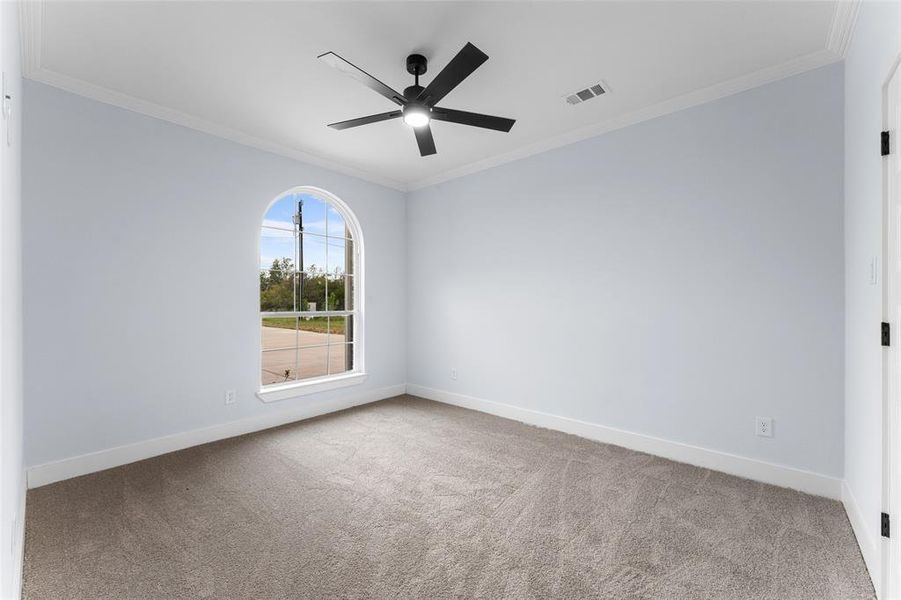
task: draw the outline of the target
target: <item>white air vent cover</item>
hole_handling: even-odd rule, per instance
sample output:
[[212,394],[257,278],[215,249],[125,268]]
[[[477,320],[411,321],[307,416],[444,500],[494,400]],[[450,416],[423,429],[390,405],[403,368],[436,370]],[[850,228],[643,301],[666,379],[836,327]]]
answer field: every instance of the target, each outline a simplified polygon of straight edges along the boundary
[[565,101],[570,105],[576,105],[601,95],[607,93],[607,86],[600,82],[586,87],[586,88],[567,94],[564,97]]

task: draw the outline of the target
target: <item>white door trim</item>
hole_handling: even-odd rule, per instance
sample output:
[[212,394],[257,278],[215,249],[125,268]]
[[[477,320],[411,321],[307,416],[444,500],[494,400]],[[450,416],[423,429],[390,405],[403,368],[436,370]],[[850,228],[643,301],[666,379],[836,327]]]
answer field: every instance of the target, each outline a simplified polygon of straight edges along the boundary
[[901,570],[898,565],[901,555],[901,475],[901,393],[901,313],[897,308],[901,303],[901,201],[895,163],[900,160],[898,138],[901,133],[898,104],[901,100],[901,81],[896,82],[894,91],[891,85],[896,76],[901,77],[901,54],[890,68],[882,88],[883,110],[883,131],[890,131],[892,153],[883,159],[883,319],[891,325],[892,343],[883,353],[883,453],[882,510],[893,517],[894,536],[887,539],[880,536],[881,560],[879,572],[871,572],[879,597],[885,599],[901,598]]

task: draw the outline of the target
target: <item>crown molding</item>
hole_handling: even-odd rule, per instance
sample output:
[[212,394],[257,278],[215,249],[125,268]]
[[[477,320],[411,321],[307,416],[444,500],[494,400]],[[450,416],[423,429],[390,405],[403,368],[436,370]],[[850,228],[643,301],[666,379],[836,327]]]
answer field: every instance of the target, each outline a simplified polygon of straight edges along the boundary
[[362,169],[347,166],[336,159],[329,159],[276,142],[254,136],[235,129],[47,69],[41,66],[44,0],[21,0],[19,9],[24,77],[76,94],[235,142],[405,192],[421,189],[584,140],[609,132],[745,91],[842,60],[847,52],[859,12],[860,0],[836,0],[825,48],[798,58],[692,92],[625,114],[534,143],[516,150],[458,167],[435,176],[408,183],[392,180]]
[[407,191],[407,186],[400,182],[383,177],[278,143],[247,134],[241,131],[182,112],[75,78],[42,68],[37,68],[28,75],[29,79],[55,87],[74,94],[202,132],[243,145],[300,161],[304,163],[337,172],[400,191]]
[[65,91],[202,132],[240,144],[258,149],[401,191],[408,191],[404,183],[387,178],[276,142],[257,137],[235,129],[148,101],[43,68],[41,64],[44,4],[44,0],[23,0],[19,6],[19,16],[22,45],[22,69],[23,77],[61,89]]
[[827,39],[826,49],[831,52],[842,58],[846,56],[856,23],[860,5],[860,0],[837,0],[835,4],[830,30]]
[[840,61],[841,57],[828,50],[821,50],[793,60],[686,94],[675,97],[639,110],[562,134],[507,153],[476,162],[448,171],[437,176],[417,181],[408,185],[409,191],[414,191],[568,145],[672,113],[713,101]]

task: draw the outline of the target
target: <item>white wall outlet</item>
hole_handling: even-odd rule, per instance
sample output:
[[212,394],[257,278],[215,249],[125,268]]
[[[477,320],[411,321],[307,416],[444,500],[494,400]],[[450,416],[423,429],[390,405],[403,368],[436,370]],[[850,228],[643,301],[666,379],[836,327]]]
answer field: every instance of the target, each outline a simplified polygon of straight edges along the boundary
[[235,404],[237,397],[235,390],[226,390],[224,394],[224,401],[226,405]]
[[458,376],[457,369],[455,368],[451,368],[450,373],[450,378],[453,380],[457,380]]
[[764,437],[773,437],[773,419],[769,417],[756,417],[756,426],[755,431],[757,436]]

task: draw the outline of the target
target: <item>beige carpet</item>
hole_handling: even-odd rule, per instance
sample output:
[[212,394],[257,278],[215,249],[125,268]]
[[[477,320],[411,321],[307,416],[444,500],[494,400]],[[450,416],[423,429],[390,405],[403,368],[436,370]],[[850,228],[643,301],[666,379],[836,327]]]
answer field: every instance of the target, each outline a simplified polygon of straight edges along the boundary
[[470,411],[407,397],[386,401],[284,427],[195,448],[29,491],[27,509],[25,592],[26,600],[106,599],[481,598],[630,599],[651,598],[856,599],[874,596],[844,510],[837,503]]

